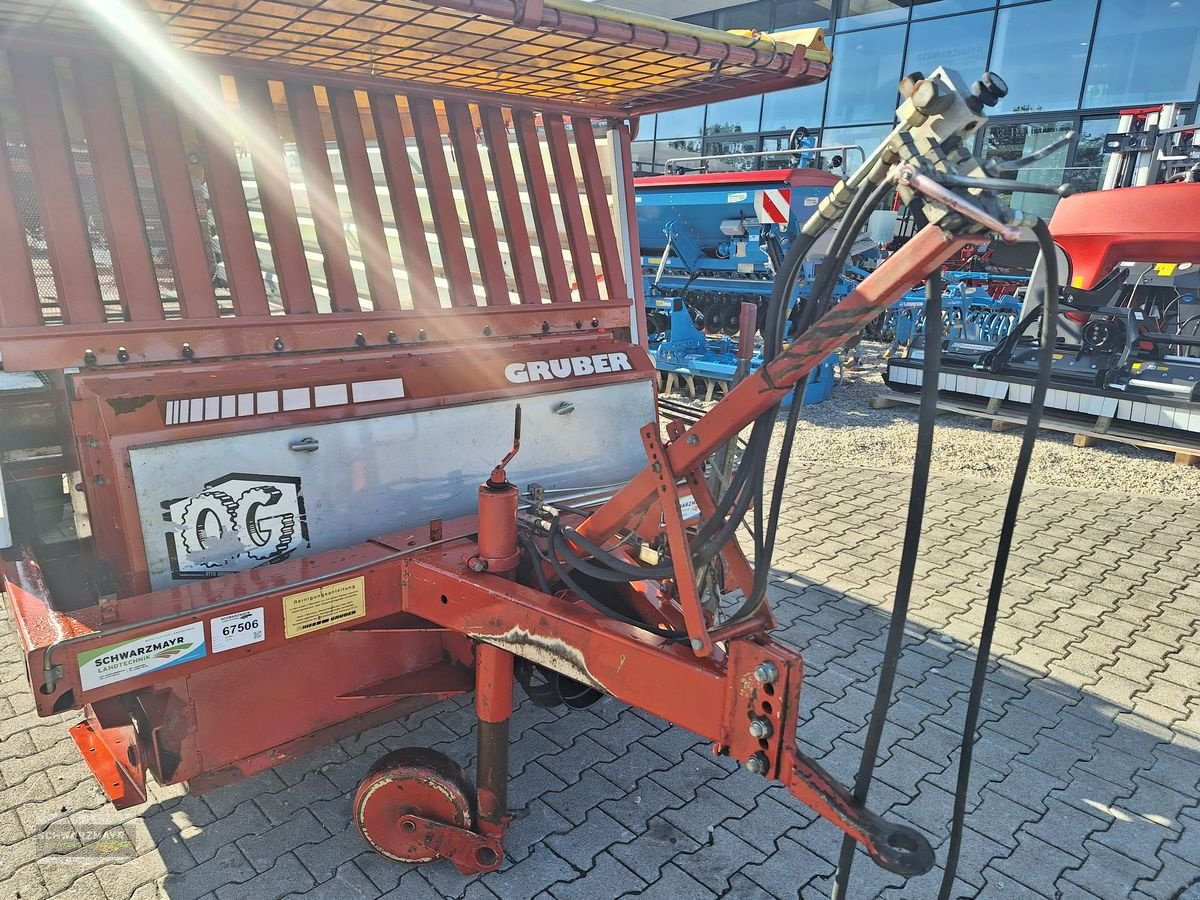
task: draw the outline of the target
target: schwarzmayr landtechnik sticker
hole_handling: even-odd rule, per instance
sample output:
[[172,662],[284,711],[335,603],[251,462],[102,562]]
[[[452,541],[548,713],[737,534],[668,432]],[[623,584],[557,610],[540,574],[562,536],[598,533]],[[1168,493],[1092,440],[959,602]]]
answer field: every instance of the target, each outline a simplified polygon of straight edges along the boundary
[[78,654],[77,658],[83,690],[88,690],[199,659],[206,655],[204,622],[197,622],[153,634],[142,636]]

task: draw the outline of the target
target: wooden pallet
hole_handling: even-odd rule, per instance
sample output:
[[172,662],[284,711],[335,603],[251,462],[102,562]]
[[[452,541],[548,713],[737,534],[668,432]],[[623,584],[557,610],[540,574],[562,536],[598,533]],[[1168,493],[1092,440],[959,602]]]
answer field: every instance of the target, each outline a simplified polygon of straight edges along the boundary
[[[1040,428],[1072,435],[1072,443],[1078,447],[1087,447],[1099,442],[1112,442],[1172,453],[1177,465],[1200,465],[1200,442],[1188,441],[1170,435],[1166,436],[1153,435],[1118,424],[1111,417],[1103,416],[1070,418],[1048,410],[1042,416]],[[937,411],[990,419],[992,431],[1001,432],[1026,425],[1027,413],[1022,409],[1005,406],[1003,401],[996,399],[976,402],[957,396],[954,400],[939,399]],[[917,406],[921,402],[918,394],[889,393],[877,396],[868,402],[872,409],[882,409],[904,405]]]

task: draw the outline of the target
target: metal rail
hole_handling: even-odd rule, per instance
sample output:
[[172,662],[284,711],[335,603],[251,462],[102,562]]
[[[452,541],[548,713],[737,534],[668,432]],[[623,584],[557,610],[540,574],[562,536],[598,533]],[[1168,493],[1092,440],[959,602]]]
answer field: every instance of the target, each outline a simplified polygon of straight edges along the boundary
[[828,145],[808,148],[789,148],[785,150],[765,151],[759,151],[689,157],[679,157],[666,160],[664,166],[668,168],[675,164],[685,162],[701,162],[713,160],[770,156],[795,156],[807,153],[815,153],[839,150],[856,150],[860,156],[860,161],[865,159],[865,150],[859,145]]

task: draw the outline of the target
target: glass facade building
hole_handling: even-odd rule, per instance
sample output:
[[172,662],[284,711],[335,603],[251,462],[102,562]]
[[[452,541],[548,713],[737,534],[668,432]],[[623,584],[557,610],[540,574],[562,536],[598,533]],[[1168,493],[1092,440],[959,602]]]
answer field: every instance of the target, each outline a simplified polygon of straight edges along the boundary
[[[1071,130],[1078,137],[1022,177],[1048,182],[1071,180],[1079,190],[1096,189],[1101,178],[1103,136],[1116,128],[1120,109],[1171,102],[1182,103],[1181,125],[1195,120],[1200,80],[1200,0],[762,0],[729,5],[683,17],[684,21],[717,28],[777,31],[814,26],[826,27],[836,59],[827,84],[677,111],[642,120],[633,148],[640,172],[661,172],[670,159],[786,148],[791,131],[801,127],[819,135],[821,145],[862,145],[869,150],[891,128],[900,77],[912,71],[930,72],[940,64],[956,69],[970,83],[988,68],[1005,78],[1011,92],[994,110],[976,148],[989,158],[1019,158]],[[710,170],[786,164],[784,158],[712,160]],[[1023,209],[1045,213],[1052,208],[1054,197],[1026,194],[1013,199]],[[656,0],[617,0],[620,6],[656,13]]]

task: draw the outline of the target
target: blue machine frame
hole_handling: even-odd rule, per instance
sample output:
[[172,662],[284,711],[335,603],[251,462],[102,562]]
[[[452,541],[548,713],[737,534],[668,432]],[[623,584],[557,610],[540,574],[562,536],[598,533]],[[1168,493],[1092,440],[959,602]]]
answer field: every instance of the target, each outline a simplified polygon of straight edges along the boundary
[[[816,206],[837,181],[837,176],[817,169],[798,168],[781,170],[691,174],[645,178],[635,180],[643,275],[648,314],[649,351],[668,391],[676,379],[682,379],[695,395],[697,377],[707,382],[706,399],[711,399],[716,388],[732,384],[737,371],[738,321],[742,302],[752,302],[761,309],[773,291],[775,266]],[[816,403],[826,399],[834,387],[838,357],[833,355],[812,372],[803,402]],[[849,294],[867,271],[847,265],[839,277],[834,292],[835,299]],[[794,303],[805,298],[813,282],[815,263],[808,263]],[[868,241],[856,248],[860,254],[877,255],[876,247]],[[753,371],[762,361],[757,347],[749,367]]]

